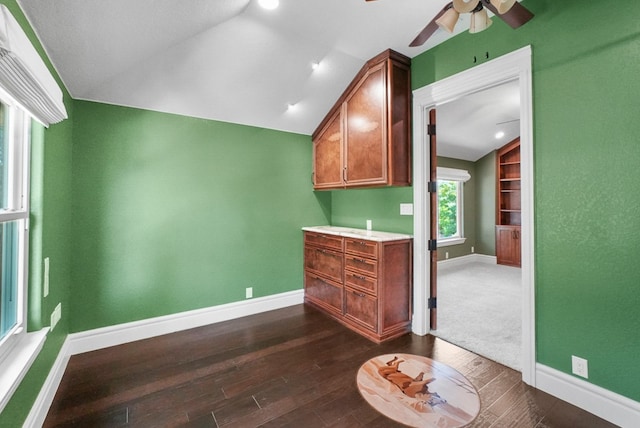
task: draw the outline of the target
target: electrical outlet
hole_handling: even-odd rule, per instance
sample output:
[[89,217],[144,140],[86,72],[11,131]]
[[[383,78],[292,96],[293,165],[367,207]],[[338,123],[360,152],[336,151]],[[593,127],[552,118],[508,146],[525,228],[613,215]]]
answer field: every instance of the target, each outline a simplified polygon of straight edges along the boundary
[[246,290],[246,299],[249,299],[253,297],[253,288],[251,287],[247,287]]
[[475,251],[473,245],[471,248],[471,253],[474,253]]
[[51,323],[50,327],[52,331],[53,330],[61,318],[61,303],[58,303],[58,304],[54,310],[51,315]]
[[372,230],[372,220],[366,220],[366,229],[368,230]]
[[43,297],[47,297],[49,293],[49,267],[50,263],[49,261],[49,257],[44,258],[44,264],[43,285]]
[[572,355],[572,373],[576,375],[580,376],[584,378],[588,378],[588,360]]
[[445,259],[449,259],[449,253],[447,252],[445,252]]

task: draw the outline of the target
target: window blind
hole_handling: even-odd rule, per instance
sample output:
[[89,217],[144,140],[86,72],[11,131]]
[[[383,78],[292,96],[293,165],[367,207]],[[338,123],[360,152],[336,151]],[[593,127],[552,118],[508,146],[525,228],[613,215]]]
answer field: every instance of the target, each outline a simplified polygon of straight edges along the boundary
[[41,58],[16,20],[6,6],[0,4],[0,86],[20,103],[35,118],[46,126],[60,122],[68,117],[63,101],[63,93]]

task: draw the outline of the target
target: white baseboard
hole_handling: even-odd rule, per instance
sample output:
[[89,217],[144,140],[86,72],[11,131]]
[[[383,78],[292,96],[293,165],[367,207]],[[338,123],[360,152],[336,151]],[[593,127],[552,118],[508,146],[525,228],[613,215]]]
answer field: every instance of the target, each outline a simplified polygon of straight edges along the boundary
[[71,334],[69,336],[71,346],[70,351],[73,355],[175,332],[238,318],[267,311],[303,303],[304,293],[302,289],[275,295],[252,299],[206,308],[122,324]]
[[67,337],[39,393],[23,425],[23,428],[38,428],[43,426],[47,414],[52,403],[65,371],[70,357],[69,350],[69,339]]
[[164,316],[71,334],[67,337],[49,374],[23,426],[27,428],[34,428],[41,427],[46,417],[71,355],[82,353],[175,332],[194,328],[295,305],[304,303],[304,293],[302,289],[269,296],[258,298]]
[[640,420],[640,403],[628,398],[544,365],[536,364],[536,387],[541,390],[583,409],[623,428],[637,427]]
[[442,260],[438,261],[438,266],[445,267],[457,266],[470,263],[477,262],[491,264],[497,264],[496,256],[492,256],[474,253],[467,255],[449,259]]

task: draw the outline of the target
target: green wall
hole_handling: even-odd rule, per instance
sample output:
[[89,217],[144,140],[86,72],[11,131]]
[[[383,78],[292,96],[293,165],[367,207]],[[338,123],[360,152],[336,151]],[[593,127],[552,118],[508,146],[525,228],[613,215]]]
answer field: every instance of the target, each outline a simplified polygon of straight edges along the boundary
[[[602,2],[529,0],[523,3],[535,13],[535,18],[520,29],[513,30],[495,18],[492,28],[474,35],[464,33],[414,58],[411,66],[414,90],[474,66],[474,56],[482,62],[487,52],[490,59],[531,44],[533,53],[534,152],[536,340],[537,362],[566,373],[571,373],[571,354],[588,359],[590,382],[635,400],[640,400],[640,365],[636,363],[640,350],[640,310],[640,265],[636,261],[640,251],[640,181],[636,175],[640,159],[640,123],[637,119],[639,84],[640,30],[637,19],[640,14],[640,2],[629,0],[617,2],[615,7],[604,7]],[[359,215],[362,209],[346,195],[333,199],[333,210],[341,213],[340,219]],[[377,198],[377,202],[384,205],[384,198]]]
[[402,233],[412,233],[413,227],[413,216],[400,215],[400,203],[413,203],[413,192],[412,187],[387,187],[374,189],[353,189],[324,192],[331,195],[332,208],[331,213],[331,224],[335,226],[353,227],[362,229],[366,229],[366,220],[372,220],[372,229],[382,231]]
[[496,255],[495,248],[496,203],[496,152],[494,150],[475,162],[476,170],[476,215],[475,219],[476,229],[476,243],[475,252],[479,254],[494,256]]
[[302,226],[329,223],[330,195],[311,191],[311,140],[309,136],[87,102],[77,102],[73,146],[74,235],[72,305],[73,309],[71,330],[75,332],[137,320],[244,300],[246,287],[253,287],[254,298],[302,288]]

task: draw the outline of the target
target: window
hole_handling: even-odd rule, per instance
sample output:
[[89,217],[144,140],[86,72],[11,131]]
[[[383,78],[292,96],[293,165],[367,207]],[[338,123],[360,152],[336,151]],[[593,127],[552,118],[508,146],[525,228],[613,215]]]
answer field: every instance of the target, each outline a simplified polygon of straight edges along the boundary
[[465,242],[463,226],[463,194],[464,182],[470,179],[469,173],[464,170],[437,167],[438,187],[438,245],[441,246],[460,244]]
[[27,224],[29,215],[28,204],[28,170],[30,130],[30,119],[6,94],[0,93],[0,361],[17,342],[25,331],[26,315],[26,278],[28,230]]
[[7,7],[0,5],[0,141],[0,413],[42,349],[48,329],[44,328],[36,332],[26,333],[27,267],[29,203],[29,161],[31,117],[46,126],[64,120],[67,116],[62,91],[45,63]]

